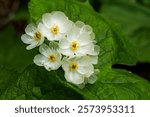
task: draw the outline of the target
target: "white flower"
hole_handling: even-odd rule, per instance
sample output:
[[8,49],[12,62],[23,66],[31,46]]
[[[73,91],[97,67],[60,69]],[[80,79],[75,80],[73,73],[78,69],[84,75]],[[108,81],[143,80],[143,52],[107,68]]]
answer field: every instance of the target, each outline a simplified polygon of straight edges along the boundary
[[91,38],[91,39],[95,39],[95,35],[91,26],[87,25],[84,24],[84,22],[78,21],[74,24],[79,28],[80,28],[80,33],[83,34],[81,33],[86,33],[90,34]]
[[56,12],[48,13],[44,14],[42,18],[43,23],[40,23],[39,26],[41,30],[41,31],[47,39],[51,41],[55,40],[59,40],[62,39],[67,31],[71,29],[70,28],[72,25],[73,24],[64,13],[59,11],[54,11]]
[[97,81],[99,72],[100,72],[99,69],[95,69],[94,72],[90,77],[86,78],[85,77],[85,82],[83,82],[82,84],[76,85],[81,89],[83,89],[87,83],[92,84],[93,84]]
[[[96,43],[96,40],[94,40],[95,39],[95,35],[91,26],[87,25],[84,24],[84,22],[78,21],[75,23],[76,26],[80,28],[80,33],[83,34],[81,33],[86,33],[90,34],[91,38],[91,40],[92,38],[94,43]],[[87,54],[88,55],[89,55],[91,59],[92,63],[93,64],[97,64],[98,62],[98,57],[100,49],[101,48],[97,45],[95,45],[94,48],[95,49]]]
[[95,45],[94,48],[93,52],[89,53],[88,54],[89,58],[90,57],[92,64],[95,64],[95,66],[98,62],[98,56],[100,51],[100,47],[97,45]]
[[39,66],[44,66],[48,71],[53,70],[54,70],[58,69],[61,65],[61,57],[62,57],[61,55],[56,48],[51,47],[51,48],[45,44],[42,44],[39,49],[39,50],[41,54],[36,55],[34,59],[34,63]]
[[90,33],[84,30],[84,31],[80,28],[75,25],[72,28],[67,34],[66,38],[65,38],[61,40],[60,40],[59,44],[60,48],[60,52],[64,55],[71,57],[75,55],[78,56],[84,56],[90,53],[93,53],[94,51],[94,41],[91,36]]
[[25,29],[26,34],[24,34],[21,36],[21,40],[26,44],[28,44],[30,45],[25,48],[28,50],[32,49],[40,45],[44,42],[44,38],[42,34],[39,30],[39,25],[38,27],[34,24],[29,24]]
[[65,77],[67,81],[77,85],[84,83],[84,81],[94,73],[94,68],[90,60],[92,60],[87,56],[82,57],[69,58],[68,60],[68,58],[64,58],[63,62],[62,60],[62,68],[64,69],[65,73]]

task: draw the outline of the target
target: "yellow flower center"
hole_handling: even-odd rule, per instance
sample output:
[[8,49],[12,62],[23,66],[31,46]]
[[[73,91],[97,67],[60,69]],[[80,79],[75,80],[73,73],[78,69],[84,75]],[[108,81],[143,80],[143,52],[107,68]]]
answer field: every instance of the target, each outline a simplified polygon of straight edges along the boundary
[[79,45],[76,41],[72,41],[72,43],[70,45],[70,49],[73,51],[77,51],[79,47]]
[[70,65],[70,71],[76,71],[78,68],[78,64],[76,62],[72,62]]
[[55,62],[57,58],[55,54],[50,54],[48,58],[50,62]]
[[41,33],[39,32],[35,32],[34,37],[35,42],[36,41],[40,41],[41,39]]
[[51,33],[55,35],[57,35],[59,33],[59,29],[58,25],[53,25],[50,29]]

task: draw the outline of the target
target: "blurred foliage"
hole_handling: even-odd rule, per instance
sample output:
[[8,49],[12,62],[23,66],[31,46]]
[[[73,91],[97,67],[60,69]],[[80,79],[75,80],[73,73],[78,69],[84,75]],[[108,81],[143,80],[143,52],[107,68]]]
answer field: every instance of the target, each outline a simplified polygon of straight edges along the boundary
[[8,68],[12,68],[20,72],[22,72],[28,65],[32,63],[34,55],[36,54],[36,50],[29,51],[27,52],[25,48],[25,45],[21,42],[20,35],[17,35],[16,31],[15,31],[14,27],[10,26],[8,26],[4,28],[3,31],[0,32],[0,65],[3,66],[7,66]]
[[[13,18],[5,24],[4,22],[3,25],[0,30],[0,64],[1,66],[5,66],[8,68],[17,70],[18,72],[22,72],[28,65],[32,63],[34,55],[38,52],[37,51],[36,49],[28,52],[26,53],[25,45],[22,42],[20,37],[22,33],[24,33],[25,24],[26,26],[28,21],[29,23],[29,15],[27,7],[27,1],[23,0],[24,1],[20,1],[20,5],[18,0],[9,1],[11,0],[6,0],[1,2],[6,5],[5,6],[9,7],[10,5],[17,6],[13,9],[18,9],[11,11],[11,10],[7,12],[5,16],[7,16],[13,12]],[[3,9],[3,11],[1,8],[1,12],[6,10]],[[6,22],[8,18],[6,17]],[[3,19],[2,16],[0,19]],[[19,7],[17,7],[18,5],[19,3]]]
[[[117,23],[120,23],[123,31],[128,37],[129,39],[136,48],[138,56],[138,61],[143,62],[150,62],[150,32],[150,22],[149,24],[150,18],[150,1],[148,0],[108,0],[90,0],[90,1],[96,11],[97,10],[101,14],[107,17]],[[97,5],[93,4],[96,3],[97,3]]]
[[17,9],[18,9],[19,1],[20,0],[0,0],[0,28],[6,24],[11,20],[14,18],[14,14]]

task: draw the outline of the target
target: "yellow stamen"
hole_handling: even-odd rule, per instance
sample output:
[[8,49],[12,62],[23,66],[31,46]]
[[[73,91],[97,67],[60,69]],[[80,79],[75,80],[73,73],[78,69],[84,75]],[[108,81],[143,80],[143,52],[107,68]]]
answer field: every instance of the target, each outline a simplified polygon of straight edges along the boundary
[[79,45],[76,41],[72,41],[72,43],[70,45],[70,49],[73,51],[77,51],[79,47]]
[[78,68],[78,64],[76,62],[72,62],[70,65],[70,71],[76,71]]
[[41,39],[41,33],[39,32],[35,32],[34,37],[35,42],[36,41],[40,41]]
[[51,33],[55,35],[57,35],[59,33],[59,29],[58,25],[53,25],[50,29]]
[[48,58],[50,62],[55,62],[57,58],[55,54],[50,54]]

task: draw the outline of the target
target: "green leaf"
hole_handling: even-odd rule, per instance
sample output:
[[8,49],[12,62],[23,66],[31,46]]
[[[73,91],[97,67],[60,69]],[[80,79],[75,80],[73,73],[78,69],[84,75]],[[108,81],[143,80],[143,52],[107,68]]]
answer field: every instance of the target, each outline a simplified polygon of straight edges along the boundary
[[150,22],[149,24],[150,18],[150,9],[147,8],[139,4],[127,1],[117,0],[114,1],[110,0],[106,0],[108,1],[103,1],[103,3],[100,13],[108,17],[112,20],[121,24],[122,29],[128,37],[129,38],[131,43],[136,47],[136,49],[138,56],[138,61],[145,62],[150,62],[150,53],[149,55],[150,49],[150,38],[149,40],[150,34]]
[[[37,67],[33,65],[28,66],[25,70],[12,85],[8,85],[4,92],[1,94],[0,99],[12,99],[10,100],[19,99],[40,99],[82,99],[82,96],[74,91],[74,90],[68,88],[62,84],[56,76],[60,73],[59,77],[62,77],[63,73],[62,75],[61,70],[56,73],[55,71],[49,72],[44,69]],[[9,76],[12,74],[8,73],[10,74]]]
[[103,69],[99,74],[99,78],[97,82],[93,85],[85,85],[87,86],[83,89],[80,89],[75,86],[72,85],[63,81],[61,82],[65,83],[63,84],[69,86],[78,92],[82,95],[83,95],[84,99],[90,99],[111,100],[144,100],[150,99],[150,85],[148,81],[144,80],[141,78],[126,71],[118,70],[108,70]]
[[102,65],[109,64],[109,66],[116,63],[127,64],[134,64],[136,61],[136,55],[133,48],[130,44],[126,38],[120,31],[117,26],[111,25],[113,24],[109,22],[96,12],[86,5],[80,2],[73,1],[69,0],[63,0],[59,1],[49,0],[50,1],[42,0],[31,0],[29,4],[29,10],[31,18],[34,22],[35,22],[39,21],[42,17],[43,14],[47,12],[58,11],[63,11],[72,21],[76,21],[80,20],[93,27],[93,29],[96,35],[96,39],[98,43],[101,47],[101,55],[100,60],[101,58],[99,65]]
[[0,66],[0,95],[4,92],[6,88],[10,86],[14,83],[15,83],[19,74],[17,71],[10,69],[7,68],[3,66]]
[[[78,87],[71,84],[65,81],[64,77],[64,73],[56,71],[57,75],[52,77],[57,78],[56,83],[59,78],[59,82],[60,81],[62,86],[70,87],[70,88],[74,90],[80,94],[85,98],[83,99],[150,99],[150,93],[148,92],[150,89],[150,85],[148,81],[146,81],[139,77],[127,72],[127,71],[118,70],[114,70],[110,67],[115,63],[128,64],[134,64],[136,61],[136,55],[133,47],[132,46],[128,41],[122,32],[118,25],[115,24],[109,21],[83,3],[69,0],[63,0],[59,1],[49,0],[50,1],[42,0],[32,0],[29,4],[29,8],[31,19],[35,22],[39,21],[44,13],[48,12],[57,11],[63,11],[73,22],[80,20],[93,27],[93,29],[96,35],[96,39],[101,49],[99,57],[99,62],[96,68],[100,69],[100,73],[98,75],[98,79],[95,84],[91,85],[90,84],[86,85],[84,89],[79,89]],[[44,71],[40,73],[42,74]],[[45,82],[44,80],[43,83]]]

